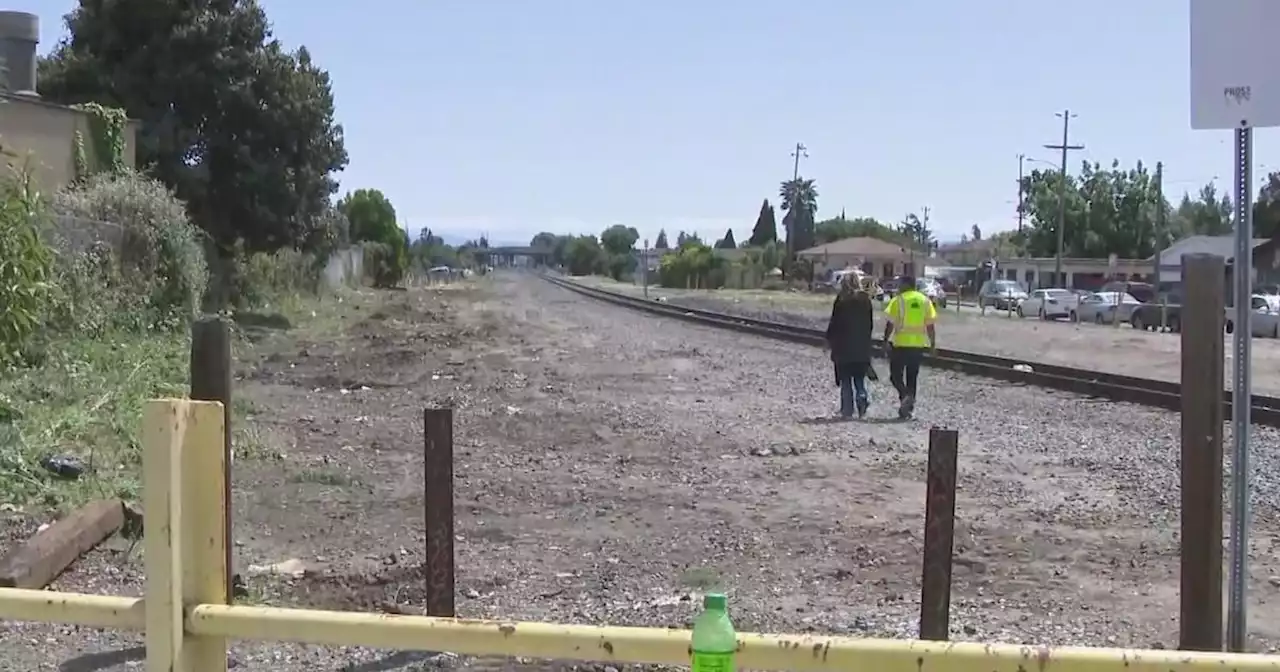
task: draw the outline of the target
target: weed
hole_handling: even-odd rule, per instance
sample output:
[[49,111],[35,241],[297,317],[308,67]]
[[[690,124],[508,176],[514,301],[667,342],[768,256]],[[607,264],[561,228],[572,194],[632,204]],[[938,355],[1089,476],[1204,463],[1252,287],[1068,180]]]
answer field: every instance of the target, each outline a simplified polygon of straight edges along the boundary
[[[41,367],[16,370],[0,379],[0,411],[11,420],[0,423],[0,433],[7,429],[8,439],[0,443],[0,501],[18,504],[36,500],[55,507],[72,506],[97,497],[136,498],[141,457],[138,433],[143,403],[154,397],[184,397],[187,378],[187,340],[180,335],[146,332],[138,334],[116,333],[97,339],[66,337],[51,342]],[[86,472],[74,481],[52,480],[39,463],[49,455],[70,455],[82,460]]]
[[679,580],[681,585],[688,588],[698,590],[705,590],[720,587],[722,579],[720,573],[716,569],[708,567],[691,567],[686,569],[682,572]]
[[337,487],[347,487],[355,484],[355,479],[350,475],[331,468],[316,468],[312,469],[306,469],[291,476],[289,480],[294,483],[306,483]]

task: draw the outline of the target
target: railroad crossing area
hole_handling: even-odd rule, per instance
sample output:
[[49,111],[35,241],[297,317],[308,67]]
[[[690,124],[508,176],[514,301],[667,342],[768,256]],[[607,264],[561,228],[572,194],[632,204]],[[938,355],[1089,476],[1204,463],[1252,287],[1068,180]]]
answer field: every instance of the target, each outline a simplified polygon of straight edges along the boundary
[[[514,271],[471,281],[464,297],[415,288],[356,311],[364,316],[323,352],[314,342],[289,345],[236,377],[233,393],[253,401],[284,447],[277,456],[238,452],[231,464],[231,566],[243,588],[224,607],[222,553],[170,555],[156,533],[169,519],[175,538],[219,550],[223,493],[197,477],[176,490],[158,486],[181,465],[156,461],[156,455],[218,455],[218,418],[202,405],[152,409],[142,555],[106,544],[73,563],[52,587],[102,599],[0,589],[0,646],[26,669],[53,669],[69,660],[116,661],[99,669],[133,669],[146,647],[225,647],[238,670],[491,668],[493,664],[555,670],[565,658],[678,665],[687,654],[687,630],[703,592],[725,590],[739,631],[790,635],[744,639],[743,669],[1027,669],[1031,663],[1113,669],[1273,668],[1272,657],[1176,653],[1222,636],[1221,573],[1222,478],[1203,451],[1191,470],[1183,470],[1187,414],[1099,390],[1053,388],[982,369],[928,368],[915,421],[897,422],[886,383],[872,384],[873,407],[867,421],[835,422],[836,394],[825,352],[795,338],[772,338],[633,309]],[[1271,540],[1280,537],[1280,432],[1257,425],[1251,439],[1254,544],[1249,564],[1249,652],[1268,653],[1280,646],[1280,605],[1272,578],[1280,575]],[[423,429],[423,408],[448,409],[453,422]],[[221,470],[216,460],[187,463],[205,477]],[[443,611],[489,624],[432,620]],[[184,432],[162,421],[166,412],[186,419]],[[1019,645],[1109,647],[1089,652]],[[962,643],[948,648],[915,641],[921,637]]]

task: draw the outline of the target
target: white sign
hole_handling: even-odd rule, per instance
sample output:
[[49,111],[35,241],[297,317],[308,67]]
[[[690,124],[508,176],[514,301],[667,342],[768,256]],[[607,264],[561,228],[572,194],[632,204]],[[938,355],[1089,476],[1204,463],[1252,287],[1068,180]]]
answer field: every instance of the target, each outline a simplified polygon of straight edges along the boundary
[[1192,129],[1232,129],[1280,126],[1280,75],[1274,74],[1275,65],[1280,59],[1280,40],[1275,39],[1280,29],[1280,0],[1190,0],[1190,113]]

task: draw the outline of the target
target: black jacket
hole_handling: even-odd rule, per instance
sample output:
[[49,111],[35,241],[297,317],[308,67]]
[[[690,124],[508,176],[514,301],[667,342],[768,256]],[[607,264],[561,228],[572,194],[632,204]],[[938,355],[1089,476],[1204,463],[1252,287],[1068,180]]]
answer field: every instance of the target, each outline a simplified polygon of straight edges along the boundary
[[839,295],[833,303],[832,313],[826,333],[832,361],[838,364],[847,363],[870,363],[872,354],[874,319],[874,310],[871,298],[863,292],[849,296]]

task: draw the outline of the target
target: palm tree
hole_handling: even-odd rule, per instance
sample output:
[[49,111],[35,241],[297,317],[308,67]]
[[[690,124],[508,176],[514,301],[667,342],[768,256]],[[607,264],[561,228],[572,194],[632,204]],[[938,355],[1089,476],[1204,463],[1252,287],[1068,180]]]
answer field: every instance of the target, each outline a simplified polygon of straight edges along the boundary
[[784,211],[790,211],[794,205],[799,204],[805,207],[811,215],[816,215],[818,194],[814,179],[799,178],[782,182],[780,188],[780,196],[782,200],[780,207]]

